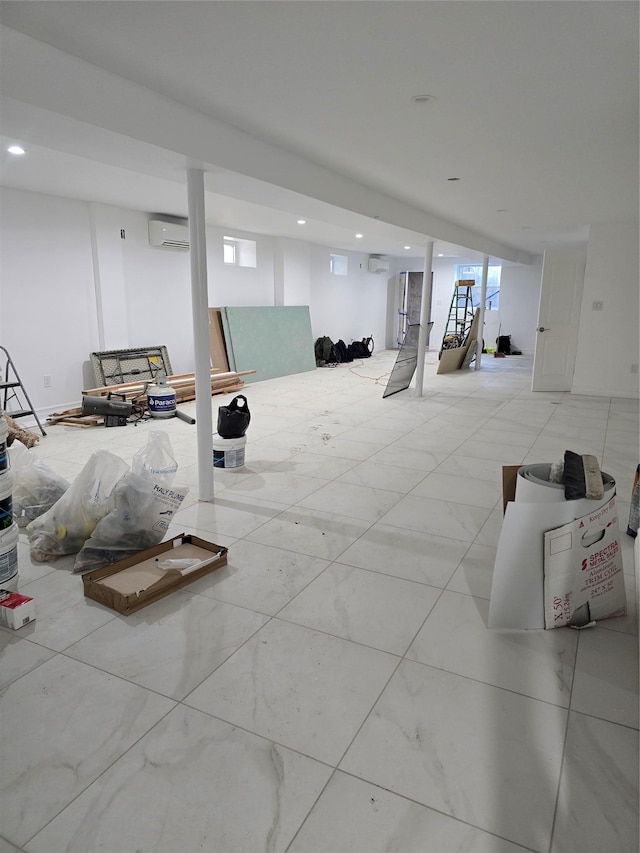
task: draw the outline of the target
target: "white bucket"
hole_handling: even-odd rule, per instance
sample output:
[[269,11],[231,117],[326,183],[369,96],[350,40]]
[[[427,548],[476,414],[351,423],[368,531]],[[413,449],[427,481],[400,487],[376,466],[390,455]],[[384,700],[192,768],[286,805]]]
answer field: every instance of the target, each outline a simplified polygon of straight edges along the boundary
[[13,504],[12,500],[13,478],[10,471],[6,470],[0,474],[0,534],[12,525],[13,521]]
[[7,530],[0,532],[0,588],[7,588],[5,584],[10,583],[16,577],[18,570],[18,551],[19,529],[15,523]]
[[1,588],[6,591],[13,592],[18,592],[18,571],[13,576],[1,582]]
[[7,441],[8,439],[8,426],[6,421],[4,415],[0,415],[0,473],[8,470],[10,463]]
[[246,436],[235,438],[223,438],[214,432],[212,441],[213,447],[213,467],[231,469],[238,468],[243,466],[245,461],[245,456]]

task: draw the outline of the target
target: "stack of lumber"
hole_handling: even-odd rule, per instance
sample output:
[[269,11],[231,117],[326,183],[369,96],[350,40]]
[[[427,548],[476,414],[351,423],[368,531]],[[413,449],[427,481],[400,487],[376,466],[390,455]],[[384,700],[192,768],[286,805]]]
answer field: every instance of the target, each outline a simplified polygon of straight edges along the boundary
[[[211,394],[231,393],[245,386],[241,376],[253,374],[256,370],[250,370],[238,372],[225,372],[221,373],[216,369],[211,369]],[[83,391],[83,394],[93,396],[106,396],[110,393],[124,395],[126,399],[144,403],[146,399],[144,392],[148,383],[141,382],[99,387]],[[191,373],[166,377],[166,384],[175,390],[177,404],[195,399],[195,375]]]
[[[97,388],[84,390],[82,395],[97,396],[106,396],[111,393],[132,401],[141,406],[146,406],[146,389],[149,383],[144,382],[106,386],[101,386]],[[70,409],[62,412],[55,412],[47,418],[47,423],[85,428],[103,425],[105,417],[98,415],[82,415],[82,407]],[[218,372],[218,369],[211,369],[211,395],[232,393],[245,387],[241,376],[255,373],[255,369],[238,372]],[[195,373],[167,377],[166,384],[175,390],[177,404],[195,400]]]

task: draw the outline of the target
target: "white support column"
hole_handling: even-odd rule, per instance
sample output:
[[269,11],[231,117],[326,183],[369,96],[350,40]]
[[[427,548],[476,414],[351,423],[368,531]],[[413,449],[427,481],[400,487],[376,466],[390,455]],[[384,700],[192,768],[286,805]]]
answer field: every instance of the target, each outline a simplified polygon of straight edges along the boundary
[[478,309],[479,314],[478,329],[478,338],[476,347],[475,370],[479,370],[481,366],[481,358],[483,346],[484,326],[484,321],[486,297],[488,272],[489,260],[489,256],[484,255],[483,259],[481,287],[480,305]]
[[208,301],[204,189],[204,171],[197,169],[187,169],[190,256],[192,304],[195,362],[196,418],[198,462],[199,500],[204,501],[213,501],[214,493],[213,468],[211,383],[209,337]]
[[433,249],[434,241],[430,240],[426,245],[422,287],[421,303],[420,326],[418,344],[418,353],[416,373],[415,392],[416,396],[422,396],[423,392],[425,355],[431,298]]

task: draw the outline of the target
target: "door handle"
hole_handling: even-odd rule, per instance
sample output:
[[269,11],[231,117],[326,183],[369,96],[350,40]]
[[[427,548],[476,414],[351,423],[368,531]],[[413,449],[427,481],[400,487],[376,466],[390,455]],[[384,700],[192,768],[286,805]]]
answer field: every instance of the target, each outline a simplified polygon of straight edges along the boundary
[[542,326],[537,329],[538,332],[543,332],[549,329]]

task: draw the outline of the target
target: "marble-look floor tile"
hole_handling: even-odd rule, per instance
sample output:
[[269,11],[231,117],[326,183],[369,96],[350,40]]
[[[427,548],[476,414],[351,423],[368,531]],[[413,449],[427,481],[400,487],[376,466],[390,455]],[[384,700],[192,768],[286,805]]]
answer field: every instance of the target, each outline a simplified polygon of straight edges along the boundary
[[579,632],[580,636],[575,672],[571,709],[614,722],[638,728],[639,722],[638,699],[639,682],[638,675],[638,644],[637,637],[606,629],[604,620],[600,626]]
[[364,533],[371,524],[354,518],[346,518],[339,515],[301,507],[292,507],[244,538],[250,541],[275,547],[285,546],[289,550],[331,561],[337,559],[343,551]]
[[511,445],[505,442],[482,441],[472,437],[459,447],[457,452],[462,456],[495,461],[502,465],[520,464],[524,458],[528,448],[518,444]]
[[185,699],[185,703],[332,765],[337,763],[380,693],[397,664],[397,657],[286,622],[272,620]]
[[578,851],[614,851],[618,853],[637,853],[639,848],[638,815],[639,796],[638,775],[638,731],[571,711],[570,714],[551,853],[574,853]]
[[502,464],[495,460],[477,459],[457,453],[450,456],[435,468],[435,473],[468,478],[472,478],[491,482],[500,487],[502,483]]
[[370,463],[428,472],[436,468],[447,457],[447,453],[440,451],[422,450],[403,447],[395,443],[380,450],[367,459]]
[[269,617],[203,596],[179,591],[128,617],[121,616],[91,634],[66,650],[67,655],[176,700],[182,699],[209,675],[246,640],[267,621]]
[[325,481],[332,480],[358,464],[356,460],[317,454],[310,452],[302,452],[285,459],[273,466],[271,470],[275,472],[288,472],[320,479]]
[[377,444],[357,440],[357,438],[346,437],[349,433],[334,437],[313,446],[312,451],[314,454],[340,457],[357,461],[362,461],[371,457],[383,447],[384,442],[381,441]]
[[2,688],[54,656],[55,652],[21,638],[15,630],[0,631],[0,688]]
[[401,497],[398,493],[382,489],[377,489],[340,481],[334,481],[323,485],[307,497],[298,502],[298,506],[312,510],[329,511],[338,516],[372,522],[379,520]]
[[269,615],[274,615],[329,565],[329,561],[240,539],[228,552],[228,564],[189,586],[190,591]]
[[533,850],[545,850],[549,847],[567,715],[564,709],[475,681],[408,661],[400,665],[340,764],[340,769]]
[[220,533],[229,536],[242,537],[255,530],[283,511],[283,504],[240,495],[228,497],[228,487],[220,497],[216,497],[214,502],[200,502],[176,513],[174,520],[176,524],[212,534]]
[[240,483],[227,486],[225,493],[225,498],[232,498],[238,494],[243,494],[248,496],[290,505],[301,500],[320,488],[327,482],[323,479],[310,477],[290,472],[272,470],[243,479]]
[[476,544],[472,544],[448,583],[447,589],[481,598],[490,599],[494,565],[497,548]]
[[357,464],[335,479],[340,483],[348,483],[365,487],[371,489],[381,489],[406,494],[412,490],[426,475],[423,471],[406,468],[399,469],[393,466],[365,462]]
[[490,509],[471,506],[453,502],[409,495],[404,497],[381,518],[383,524],[463,541],[472,542],[478,534],[491,513]]
[[430,585],[441,588],[445,586],[468,549],[468,543],[448,538],[406,530],[377,523],[368,530],[355,542],[340,555],[339,562]]
[[0,738],[0,801],[2,809],[2,832],[13,844],[22,845],[80,793],[174,706],[170,700],[81,663],[59,655],[9,685],[2,694],[2,729],[12,735]]
[[569,629],[530,631],[491,629],[487,627],[489,603],[486,599],[480,599],[447,590],[443,593],[406,654],[410,659],[564,707],[568,707],[578,638],[576,631]]
[[501,487],[494,482],[471,478],[467,478],[435,472],[431,472],[410,492],[413,495],[492,509],[503,493]]
[[35,599],[36,621],[20,629],[21,635],[50,649],[60,651],[116,617],[116,613],[84,596],[84,590],[81,576],[73,574],[69,569],[60,569],[19,588],[22,593]]
[[283,853],[332,772],[325,765],[191,709],[178,707],[156,726],[28,844],[29,853],[74,853],[128,851],[153,851],[159,853],[202,850],[249,853]]
[[489,853],[525,853],[524,848],[364,781],[338,771],[330,781],[290,847],[288,853],[318,853],[324,851],[335,853],[382,853],[393,851],[399,853]]
[[439,589],[378,573],[334,563],[328,568],[278,614],[279,618],[402,656],[440,594]]
[[502,505],[493,510],[482,527],[475,539],[473,544],[497,548],[504,518]]

